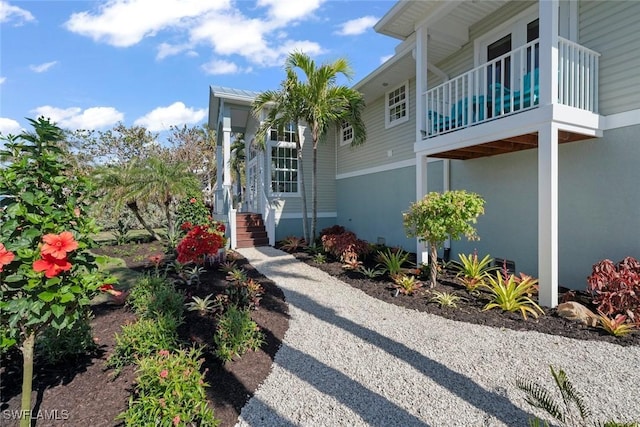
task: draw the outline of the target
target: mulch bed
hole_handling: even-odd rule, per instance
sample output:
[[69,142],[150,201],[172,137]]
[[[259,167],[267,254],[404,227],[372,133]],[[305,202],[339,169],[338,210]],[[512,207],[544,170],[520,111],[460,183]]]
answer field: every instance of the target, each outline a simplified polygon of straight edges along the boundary
[[[604,341],[625,346],[640,345],[640,332],[622,337],[614,337],[602,329],[590,327],[558,316],[556,309],[545,308],[545,314],[536,319],[528,315],[528,319],[524,320],[519,312],[511,313],[496,309],[486,311],[482,310],[488,301],[488,294],[482,293],[477,297],[470,296],[464,287],[456,283],[452,274],[446,274],[443,280],[439,279],[439,283],[434,289],[440,292],[449,292],[465,298],[454,307],[440,307],[436,302],[430,302],[428,283],[415,294],[411,296],[397,294],[388,279],[381,277],[370,279],[358,272],[345,270],[340,262],[330,261],[320,264],[314,262],[312,257],[306,252],[293,252],[296,258],[312,266],[316,267],[375,298],[403,307],[433,314],[454,320],[500,328],[507,328],[520,331],[529,330],[583,340],[593,340]],[[595,312],[595,308],[590,302],[587,292],[576,292],[575,299]],[[375,262],[365,262],[366,267],[375,268]],[[568,289],[560,289],[561,299]]]
[[[115,344],[115,335],[123,324],[135,321],[135,316],[128,308],[107,303],[93,307],[92,334],[99,348],[95,353],[77,360],[65,361],[54,366],[48,366],[35,362],[32,403],[35,413],[40,415],[33,425],[39,427],[47,426],[96,427],[120,425],[113,419],[126,408],[134,387],[135,373],[133,366],[126,367],[117,378],[113,379],[112,372],[104,369],[104,364]],[[205,348],[203,367],[206,371],[207,397],[222,427],[235,425],[241,409],[270,372],[273,360],[289,324],[288,311],[282,291],[253,268],[241,257],[236,264],[245,269],[248,277],[258,281],[265,291],[259,308],[252,312],[252,317],[265,333],[266,342],[259,351],[247,353],[240,359],[224,364],[213,356],[211,347]],[[0,408],[0,426],[17,426],[18,422],[12,419],[11,411],[20,411],[22,372],[22,359],[20,353],[16,351],[4,355],[1,361]],[[101,248],[100,253],[123,258],[129,267],[138,270],[149,268],[148,255],[162,253],[163,247],[157,243],[144,243]],[[206,344],[212,345],[216,322],[211,317],[202,317],[197,312],[185,311],[185,323],[179,328],[180,338],[187,343]],[[196,295],[201,297],[223,291],[228,284],[223,273],[210,267],[201,277],[201,285],[197,288],[184,289],[188,296]]]

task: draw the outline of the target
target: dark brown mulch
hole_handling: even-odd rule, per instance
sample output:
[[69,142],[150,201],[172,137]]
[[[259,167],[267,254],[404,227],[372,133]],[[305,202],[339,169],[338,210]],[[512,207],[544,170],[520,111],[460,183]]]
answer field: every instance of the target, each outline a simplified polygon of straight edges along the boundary
[[[530,330],[553,335],[558,335],[576,339],[605,341],[625,346],[632,345],[640,345],[640,332],[622,337],[615,337],[600,328],[589,327],[558,316],[556,309],[545,308],[545,314],[536,319],[528,315],[528,320],[524,320],[519,311],[514,313],[504,312],[498,309],[482,310],[489,300],[488,294],[482,293],[476,297],[469,295],[464,287],[456,283],[452,275],[446,275],[434,289],[440,292],[453,293],[465,299],[457,303],[457,308],[449,307],[441,307],[430,299],[428,284],[417,293],[411,296],[401,294],[397,295],[389,280],[380,276],[372,280],[357,272],[345,270],[340,262],[328,262],[320,264],[314,262],[311,256],[304,252],[294,252],[294,256],[305,263],[316,267],[375,298],[400,306],[441,316],[449,319],[494,327],[518,330]],[[591,304],[586,292],[577,292],[577,300],[595,312],[595,307]],[[561,289],[560,298],[562,298],[567,289]],[[375,263],[369,262],[369,267],[375,267]]]
[[[39,427],[47,426],[96,427],[119,425],[113,419],[125,409],[134,387],[135,375],[133,366],[128,367],[114,380],[111,371],[104,371],[104,363],[114,347],[114,337],[120,330],[121,325],[135,320],[135,316],[126,307],[109,304],[94,306],[93,335],[99,347],[96,353],[77,360],[64,361],[56,366],[46,366],[36,362],[35,369],[32,403],[41,416],[33,425]],[[271,370],[272,362],[289,324],[287,308],[282,291],[249,265],[242,257],[237,263],[248,271],[248,276],[260,282],[265,290],[259,309],[252,312],[252,316],[265,333],[266,343],[259,351],[246,353],[242,358],[223,364],[214,357],[211,350],[215,326],[214,320],[189,311],[185,312],[185,323],[179,330],[182,341],[205,344],[203,369],[206,369],[207,395],[216,417],[221,420],[221,427],[235,425],[241,409],[268,375]],[[17,426],[18,422],[11,419],[11,411],[19,411],[20,407],[22,372],[22,361],[19,353],[14,352],[4,356],[2,360],[0,392],[0,426]],[[116,247],[105,247],[99,252],[125,259],[129,268],[142,269],[149,268],[148,256],[164,252],[160,243],[145,243]],[[222,291],[227,285],[224,274],[211,267],[202,277],[202,282],[198,289],[185,289],[186,294],[203,296]]]

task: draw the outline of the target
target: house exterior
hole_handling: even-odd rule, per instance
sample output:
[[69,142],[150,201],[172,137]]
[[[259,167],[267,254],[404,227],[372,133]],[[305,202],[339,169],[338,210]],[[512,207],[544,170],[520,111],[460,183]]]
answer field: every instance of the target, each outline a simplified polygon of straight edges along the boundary
[[[640,48],[640,2],[471,0],[458,2],[426,1],[399,1],[375,26],[376,31],[400,40],[394,56],[354,86],[364,94],[367,104],[364,114],[368,137],[363,147],[349,147],[349,129],[336,129],[334,140],[323,146],[322,179],[326,223],[340,223],[367,241],[398,245],[417,253],[420,260],[427,260],[424,245],[406,237],[402,225],[402,211],[429,192],[460,188],[478,193],[486,200],[485,213],[476,224],[481,241],[453,241],[448,244],[452,257],[473,251],[515,261],[517,270],[539,277],[541,304],[556,306],[558,285],[583,290],[592,265],[605,257],[617,261],[626,256],[640,257],[640,137],[640,55],[628,54]],[[286,201],[274,209],[281,212],[280,221],[296,214],[293,200],[287,210]],[[296,230],[285,221],[281,228],[289,234]],[[266,177],[272,163],[263,159]],[[279,221],[274,237],[282,238]]]

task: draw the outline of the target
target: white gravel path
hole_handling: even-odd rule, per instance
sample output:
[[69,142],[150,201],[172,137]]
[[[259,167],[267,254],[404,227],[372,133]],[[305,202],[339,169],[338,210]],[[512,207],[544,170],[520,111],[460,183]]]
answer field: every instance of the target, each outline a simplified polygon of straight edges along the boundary
[[578,390],[582,391],[595,420],[640,421],[640,348],[620,346],[602,342],[582,341],[532,332],[519,332],[458,322],[381,302],[275,248],[262,247],[237,250],[255,267],[283,290],[289,307],[290,325],[275,359],[272,372],[241,412],[237,426],[523,426],[532,415],[541,415],[524,402],[523,393],[515,387],[515,378],[524,375],[552,387],[549,365],[563,368]]

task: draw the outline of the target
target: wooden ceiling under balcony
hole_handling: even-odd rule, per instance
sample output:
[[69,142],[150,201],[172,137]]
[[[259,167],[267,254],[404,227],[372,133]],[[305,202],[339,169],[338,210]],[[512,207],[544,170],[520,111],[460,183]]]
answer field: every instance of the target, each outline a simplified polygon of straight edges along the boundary
[[[461,160],[466,160],[509,153],[524,150],[538,148],[538,133],[533,133],[525,134],[472,146],[448,151],[436,154],[432,154],[431,157]],[[558,131],[558,143],[565,143],[594,138],[591,136],[565,131]]]

